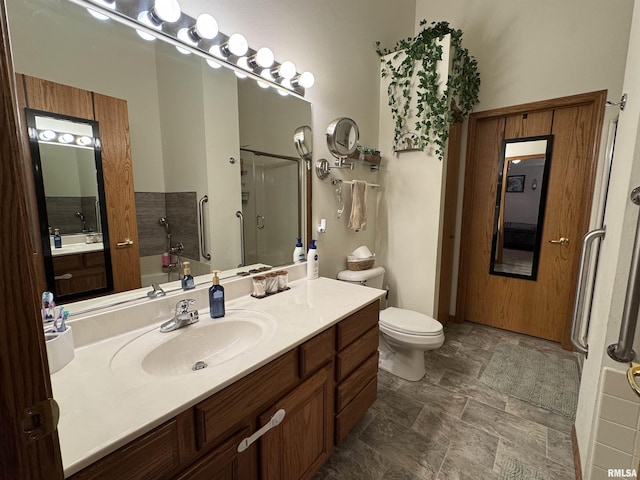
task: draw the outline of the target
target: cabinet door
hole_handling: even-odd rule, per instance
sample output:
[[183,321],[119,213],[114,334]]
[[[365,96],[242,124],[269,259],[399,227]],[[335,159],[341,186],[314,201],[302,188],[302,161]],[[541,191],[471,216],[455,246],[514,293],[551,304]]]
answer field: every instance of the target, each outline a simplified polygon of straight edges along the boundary
[[241,453],[237,453],[237,447],[242,440],[250,435],[251,430],[248,426],[239,431],[221,444],[182,474],[175,480],[251,480],[257,478],[254,466],[255,450],[255,446],[250,447]]
[[268,431],[260,440],[260,456],[261,478],[267,480],[286,480],[309,479],[314,475],[331,453],[333,441],[333,362],[332,361],[278,402],[260,417],[259,422],[261,426],[267,424],[278,409],[285,409],[286,415],[282,423]]

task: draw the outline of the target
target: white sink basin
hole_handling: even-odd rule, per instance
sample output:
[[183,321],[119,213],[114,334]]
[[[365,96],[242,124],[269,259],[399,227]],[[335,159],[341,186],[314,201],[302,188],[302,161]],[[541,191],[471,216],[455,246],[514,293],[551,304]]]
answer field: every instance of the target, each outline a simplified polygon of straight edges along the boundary
[[191,374],[196,363],[203,361],[207,368],[221,364],[246,352],[259,343],[268,339],[275,329],[274,319],[269,315],[254,310],[229,310],[223,318],[211,320],[208,310],[200,310],[200,322],[168,333],[161,333],[158,327],[139,336],[122,347],[111,359],[110,367],[113,372],[136,369],[153,375],[168,376]]

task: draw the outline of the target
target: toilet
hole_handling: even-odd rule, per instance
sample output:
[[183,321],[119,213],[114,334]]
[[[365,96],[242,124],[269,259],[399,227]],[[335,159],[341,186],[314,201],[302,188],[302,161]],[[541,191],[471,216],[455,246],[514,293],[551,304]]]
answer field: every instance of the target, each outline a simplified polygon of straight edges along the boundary
[[[438,348],[443,345],[445,339],[442,324],[429,316],[410,310],[393,307],[389,307],[380,311],[379,320],[379,368],[406,380],[415,381],[422,379],[426,372],[424,355],[425,351]],[[357,271],[346,270],[339,272],[337,278],[342,281],[382,289],[384,268],[379,266],[367,270]]]

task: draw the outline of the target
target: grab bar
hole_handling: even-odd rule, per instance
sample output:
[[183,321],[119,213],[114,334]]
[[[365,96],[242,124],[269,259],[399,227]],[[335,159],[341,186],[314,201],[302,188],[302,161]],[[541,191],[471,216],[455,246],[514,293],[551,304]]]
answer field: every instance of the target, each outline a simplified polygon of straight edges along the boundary
[[200,199],[199,203],[198,216],[199,214],[200,237],[200,252],[202,256],[208,260],[211,260],[211,254],[206,252],[205,230],[204,213],[204,203],[208,203],[208,197],[209,196],[205,195]]
[[[609,356],[616,361],[625,363],[629,362],[635,358],[635,353],[632,349],[636,327],[637,318],[640,306],[640,214],[638,218],[628,281],[624,307],[618,343],[610,345],[607,349]],[[630,197],[632,202],[636,205],[640,205],[640,187],[636,187],[631,193]]]
[[240,219],[240,228],[241,250],[241,262],[238,266],[238,268],[246,266],[245,265],[245,253],[244,230],[244,217],[242,212],[241,211],[237,211],[236,213],[236,217]]
[[[591,258],[591,247],[596,239],[604,237],[605,233],[605,228],[590,231],[583,238],[579,270],[576,288],[576,294],[574,303],[571,330],[571,342],[574,348],[579,352],[584,354],[588,354],[588,346],[586,340],[587,333],[581,336],[582,328],[585,290],[587,275],[589,271],[589,262]],[[590,303],[587,314],[587,321],[588,323],[591,311],[591,305]]]

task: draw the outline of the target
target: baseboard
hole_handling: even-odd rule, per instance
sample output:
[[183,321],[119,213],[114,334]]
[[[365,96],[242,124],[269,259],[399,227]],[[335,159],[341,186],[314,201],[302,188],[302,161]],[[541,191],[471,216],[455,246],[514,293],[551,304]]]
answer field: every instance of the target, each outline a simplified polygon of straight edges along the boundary
[[575,423],[572,427],[571,437],[572,439],[572,446],[573,458],[575,473],[575,480],[583,480],[579,448],[577,439],[577,435],[575,427]]

